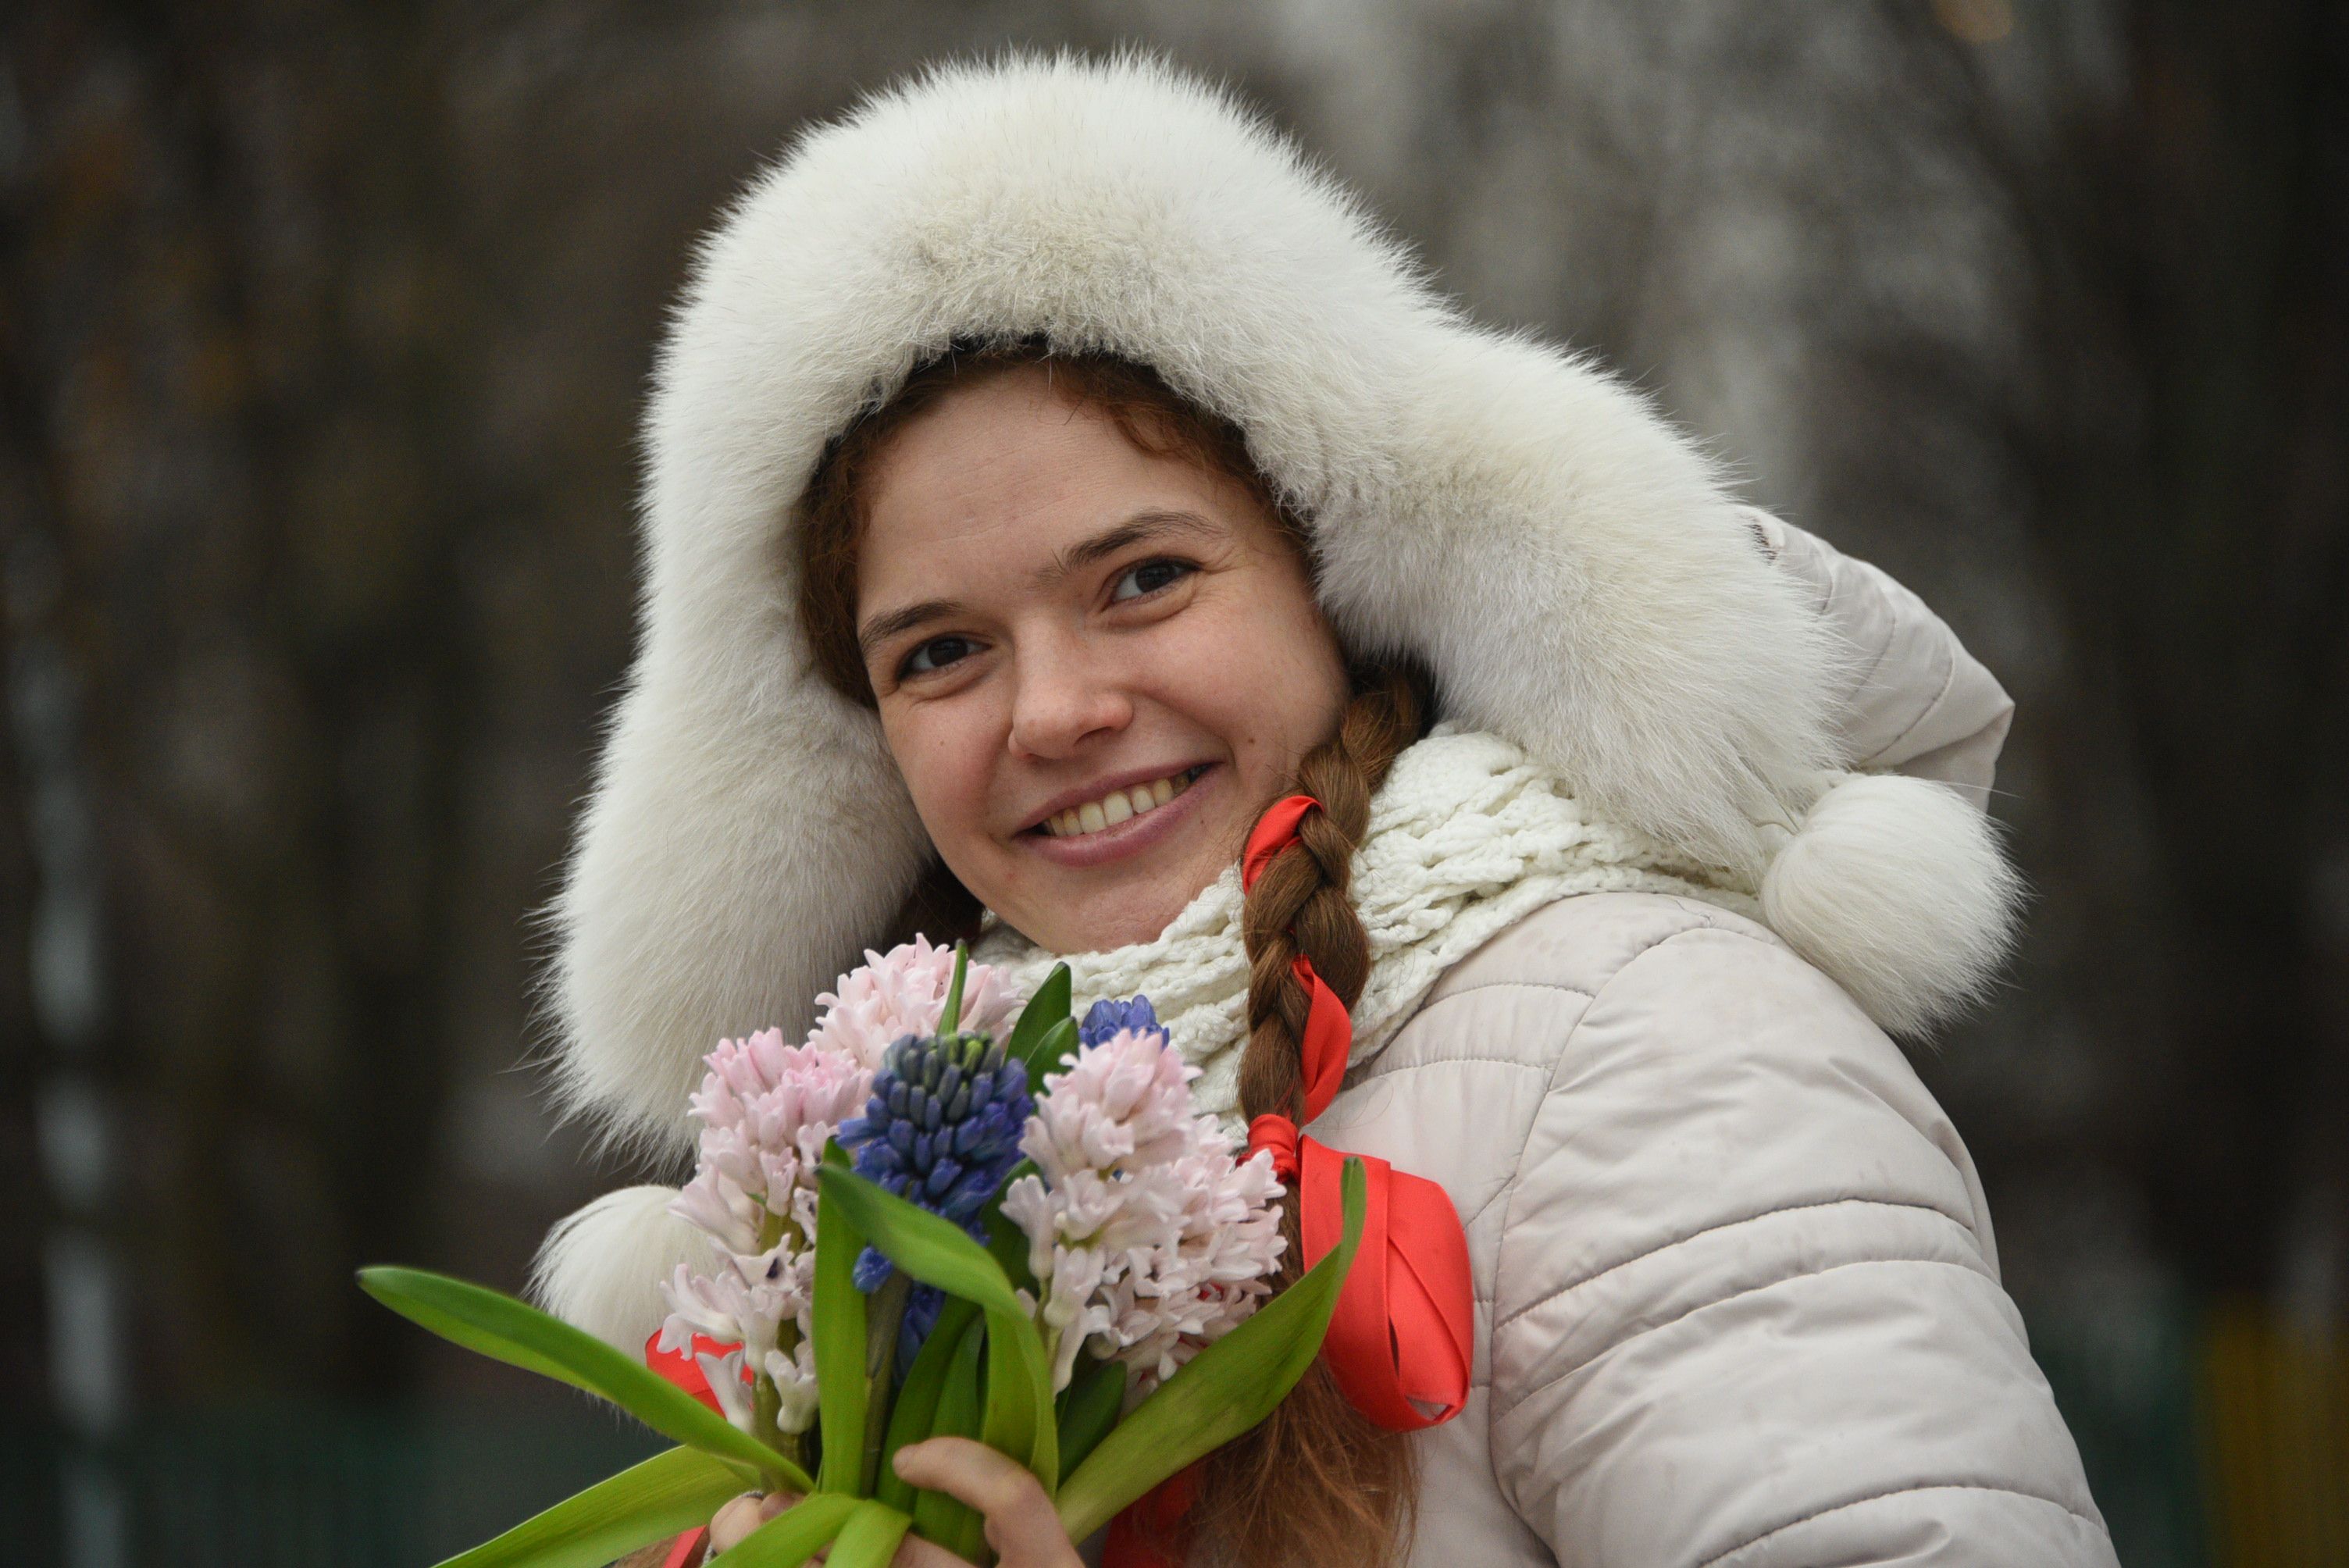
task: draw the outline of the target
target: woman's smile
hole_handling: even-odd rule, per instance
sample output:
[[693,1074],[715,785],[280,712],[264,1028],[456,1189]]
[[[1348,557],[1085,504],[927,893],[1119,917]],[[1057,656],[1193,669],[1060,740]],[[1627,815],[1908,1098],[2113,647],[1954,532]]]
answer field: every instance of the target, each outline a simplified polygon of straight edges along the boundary
[[1042,821],[1016,836],[1016,844],[1056,865],[1072,869],[1097,866],[1148,853],[1199,821],[1205,799],[1193,798],[1204,791],[1212,794],[1222,775],[1213,763],[1203,763],[1190,768],[1154,773],[1131,783],[1116,782],[1083,797],[1078,805],[1049,811]]

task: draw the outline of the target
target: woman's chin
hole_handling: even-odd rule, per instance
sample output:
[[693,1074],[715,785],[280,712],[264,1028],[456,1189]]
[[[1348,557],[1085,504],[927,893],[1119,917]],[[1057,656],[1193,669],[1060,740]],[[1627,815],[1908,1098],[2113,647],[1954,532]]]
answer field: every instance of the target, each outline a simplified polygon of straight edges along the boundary
[[1132,896],[1092,897],[1059,907],[1031,923],[1010,922],[1040,947],[1057,954],[1104,951],[1147,942],[1157,938],[1195,895],[1198,889],[1178,899],[1164,887],[1135,891]]
[[1036,944],[1055,954],[1102,951],[1154,941],[1218,877],[1231,858],[1216,854],[1166,854],[1123,866],[1112,884],[1105,885],[1102,877],[1069,877],[1070,885],[1055,898],[1048,885],[1031,884],[1030,908],[1019,913],[999,909],[996,913]]

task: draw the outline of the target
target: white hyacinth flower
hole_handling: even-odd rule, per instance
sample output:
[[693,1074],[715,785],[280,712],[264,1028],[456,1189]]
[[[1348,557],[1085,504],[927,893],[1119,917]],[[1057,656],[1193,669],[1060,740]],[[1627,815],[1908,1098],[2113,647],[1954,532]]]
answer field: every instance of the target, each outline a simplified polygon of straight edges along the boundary
[[1081,1050],[1064,1072],[1049,1074],[1020,1146],[1039,1170],[1010,1185],[1001,1209],[1029,1239],[1030,1268],[1044,1291],[1041,1301],[1026,1298],[1053,1351],[1055,1390],[1068,1386],[1079,1348],[1128,1366],[1143,1393],[1250,1315],[1271,1289],[1269,1278],[1285,1249],[1278,1204],[1283,1191],[1265,1154],[1240,1161],[1215,1117],[1194,1116],[1188,1086],[1199,1070],[1185,1063],[1157,1030],[1127,1028]]

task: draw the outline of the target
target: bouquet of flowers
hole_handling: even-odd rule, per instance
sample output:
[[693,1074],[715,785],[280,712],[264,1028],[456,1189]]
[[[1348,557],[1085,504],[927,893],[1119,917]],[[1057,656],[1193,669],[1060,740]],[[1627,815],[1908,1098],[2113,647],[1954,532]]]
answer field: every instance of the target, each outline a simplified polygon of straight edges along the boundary
[[1145,997],[1100,1004],[1078,1022],[1066,966],[1057,967],[1017,1015],[993,971],[917,938],[843,979],[804,1044],[789,1047],[775,1029],[718,1044],[691,1109],[701,1127],[697,1171],[674,1208],[711,1241],[715,1266],[663,1282],[670,1315],[647,1353],[707,1380],[708,1403],[658,1371],[514,1298],[442,1275],[388,1266],[361,1271],[362,1287],[412,1321],[464,1346],[601,1395],[680,1445],[574,1496],[448,1563],[445,1568],[590,1568],[707,1521],[720,1503],[750,1486],[802,1497],[716,1561],[740,1568],[791,1568],[828,1547],[831,1568],[882,1568],[909,1530],[978,1563],[988,1560],[982,1519],[959,1501],[900,1480],[888,1460],[898,1447],[944,1434],[980,1439],[1035,1474],[1075,1540],[1270,1413],[1317,1355],[1362,1227],[1364,1178],[1358,1161],[1345,1169],[1343,1241],[1278,1296],[1268,1283],[1285,1247],[1269,1156],[1239,1157],[1215,1118],[1193,1114],[1190,1067],[1172,1049]]

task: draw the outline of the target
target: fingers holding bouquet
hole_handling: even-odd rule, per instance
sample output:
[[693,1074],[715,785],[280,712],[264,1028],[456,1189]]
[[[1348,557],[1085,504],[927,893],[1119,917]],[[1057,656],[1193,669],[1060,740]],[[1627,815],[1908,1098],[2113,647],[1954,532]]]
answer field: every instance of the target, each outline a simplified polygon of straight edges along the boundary
[[[895,1473],[909,1485],[949,1495],[985,1520],[984,1536],[997,1568],[1079,1568],[1082,1561],[1061,1524],[1051,1499],[1032,1472],[982,1443],[965,1439],[936,1438],[901,1449],[895,1460]],[[709,1553],[713,1556],[728,1551],[801,1500],[792,1493],[750,1493],[733,1500],[710,1521]],[[897,1547],[890,1568],[969,1568],[966,1559],[909,1532]]]
[[[981,1442],[943,1436],[900,1449],[894,1465],[899,1477],[912,1486],[948,1495],[983,1518],[985,1540],[999,1568],[1080,1568],[1081,1561],[1050,1496],[1033,1472]],[[899,1552],[892,1568],[956,1568],[963,1560],[918,1537],[910,1537]]]

